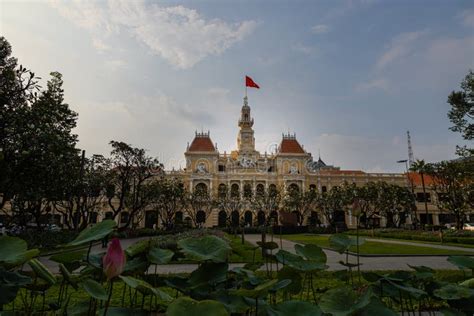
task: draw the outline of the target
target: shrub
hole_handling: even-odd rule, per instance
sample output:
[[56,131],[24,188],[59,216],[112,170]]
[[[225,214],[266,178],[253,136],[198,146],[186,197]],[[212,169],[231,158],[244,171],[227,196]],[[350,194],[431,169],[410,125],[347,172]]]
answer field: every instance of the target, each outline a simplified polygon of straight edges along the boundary
[[25,230],[18,236],[27,242],[29,248],[41,248],[45,250],[49,250],[54,248],[60,245],[65,244],[71,241],[79,234],[75,231],[63,230],[57,232],[49,231]]

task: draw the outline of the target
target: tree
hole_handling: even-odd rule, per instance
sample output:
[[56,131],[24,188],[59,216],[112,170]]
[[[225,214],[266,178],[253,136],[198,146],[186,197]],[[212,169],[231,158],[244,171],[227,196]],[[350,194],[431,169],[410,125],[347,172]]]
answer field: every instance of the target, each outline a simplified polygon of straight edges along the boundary
[[309,190],[302,192],[298,189],[290,187],[286,193],[283,202],[284,208],[288,211],[292,213],[297,214],[297,222],[299,226],[303,225],[304,220],[310,212],[315,210],[317,205],[318,197],[318,192],[315,190]]
[[414,196],[410,190],[405,187],[401,187],[393,184],[388,184],[385,182],[379,182],[379,197],[378,195],[380,210],[380,214],[385,217],[387,221],[386,226],[399,228],[405,221],[406,219],[416,207]]
[[151,206],[158,211],[158,215],[164,227],[168,230],[174,229],[174,221],[177,213],[183,211],[186,205],[185,196],[185,190],[182,182],[176,179],[172,179],[162,178],[161,181],[155,182],[153,186],[154,188],[154,192]]
[[156,189],[153,178],[158,177],[163,174],[163,166],[158,160],[146,155],[145,149],[136,148],[123,142],[111,141],[110,143],[112,147],[109,171],[109,179],[106,192],[109,206],[115,219],[122,211],[127,211],[129,214],[124,227],[128,227],[134,220],[138,216],[152,203]]
[[244,202],[243,201],[239,194],[234,194],[229,192],[226,185],[220,186],[218,194],[218,198],[216,204],[217,208],[221,211],[224,211],[226,214],[227,226],[233,228],[234,232],[236,232],[236,228],[241,221]]
[[347,207],[352,201],[352,196],[355,186],[344,184],[342,187],[338,186],[334,186],[328,192],[323,192],[317,196],[316,202],[316,209],[324,216],[331,227],[336,227],[336,221],[335,213],[338,211],[345,211]]
[[[264,226],[268,226],[271,222],[269,220],[273,211],[277,211],[279,207],[282,200],[280,190],[275,186],[272,185],[266,190],[257,191],[251,202],[253,208],[259,212],[262,211],[264,214]],[[258,218],[258,213],[257,214],[257,220]]]
[[[472,70],[469,72],[461,83],[461,91],[452,91],[448,98],[448,103],[452,106],[448,113],[448,117],[453,125],[450,129],[455,132],[459,132],[465,140],[474,140],[474,74]],[[474,149],[466,146],[461,147],[457,146],[457,153],[462,156],[469,156],[474,155]]]
[[427,198],[426,191],[425,180],[424,176],[431,171],[430,165],[426,164],[424,160],[416,160],[411,167],[411,170],[420,174],[421,179],[422,183],[422,187],[424,199],[424,204],[427,224],[431,224],[431,222],[428,211]]
[[79,153],[75,146],[77,142],[77,135],[72,134],[72,129],[76,127],[77,114],[70,109],[68,105],[64,103],[64,98],[62,86],[63,82],[61,74],[53,72],[47,84],[47,89],[41,92],[38,98],[32,101],[31,106],[24,109],[23,115],[27,122],[15,140],[15,146],[18,154],[14,158],[14,162],[10,165],[15,177],[12,190],[13,194],[11,201],[12,211],[19,219],[22,225],[33,219],[39,229],[41,226],[42,218],[50,212],[52,201],[58,200],[61,196],[64,181],[68,175],[69,162]]
[[357,225],[358,225],[362,222],[365,228],[374,227],[374,220],[380,214],[382,200],[380,198],[380,191],[381,185],[377,183],[373,182],[368,182],[363,186],[355,188],[353,197],[357,205],[356,209],[360,212],[353,214],[358,218]]
[[11,46],[4,37],[0,37],[0,171],[0,210],[13,197],[15,186],[16,174],[18,170],[17,165],[17,160],[22,153],[20,147],[24,140],[23,137],[29,127],[29,119],[28,115],[31,109],[31,103],[35,100],[37,96],[36,92],[39,90],[38,79],[33,72],[18,64],[17,59],[11,56]]
[[216,205],[216,201],[213,199],[211,194],[205,189],[199,186],[198,185],[192,193],[186,192],[186,212],[190,217],[195,227],[199,227],[203,225],[212,212]]
[[456,225],[457,229],[462,229],[466,215],[472,206],[472,181],[474,178],[474,162],[470,161],[443,161],[433,165],[430,174],[433,179],[433,190],[438,194],[437,205],[439,209],[448,212],[453,215],[456,221]]
[[105,193],[108,180],[109,166],[107,159],[100,155],[95,155],[86,159],[84,151],[82,157],[77,156],[70,160],[68,170],[70,175],[63,180],[63,190],[58,200],[53,202],[54,209],[63,215],[64,222],[69,229],[81,230],[87,227],[96,213],[102,205],[106,197]]

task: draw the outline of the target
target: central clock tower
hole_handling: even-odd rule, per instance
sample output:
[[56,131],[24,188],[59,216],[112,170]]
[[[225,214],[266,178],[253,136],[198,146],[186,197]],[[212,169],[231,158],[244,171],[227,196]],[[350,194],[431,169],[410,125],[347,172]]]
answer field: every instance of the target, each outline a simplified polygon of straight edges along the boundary
[[241,110],[241,116],[238,122],[240,129],[237,140],[238,149],[240,155],[245,154],[249,154],[251,155],[255,153],[255,143],[254,132],[252,128],[254,123],[253,119],[250,115],[250,108],[248,105],[248,100],[246,95],[244,98],[244,104]]

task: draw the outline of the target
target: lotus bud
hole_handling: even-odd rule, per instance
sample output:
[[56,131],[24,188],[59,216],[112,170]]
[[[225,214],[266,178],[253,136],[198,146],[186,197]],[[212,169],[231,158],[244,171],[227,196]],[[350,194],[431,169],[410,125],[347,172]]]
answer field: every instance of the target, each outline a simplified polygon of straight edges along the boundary
[[106,254],[103,258],[103,270],[106,276],[108,281],[119,275],[123,272],[125,265],[126,261],[126,257],[124,252],[122,249],[119,239],[113,238],[107,250]]

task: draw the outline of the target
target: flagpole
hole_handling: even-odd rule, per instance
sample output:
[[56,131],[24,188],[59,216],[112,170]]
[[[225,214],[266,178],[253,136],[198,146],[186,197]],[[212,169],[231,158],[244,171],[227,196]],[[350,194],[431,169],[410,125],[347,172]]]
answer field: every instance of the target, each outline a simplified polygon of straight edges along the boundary
[[244,77],[245,91],[245,96],[247,99],[247,87],[246,80]]

